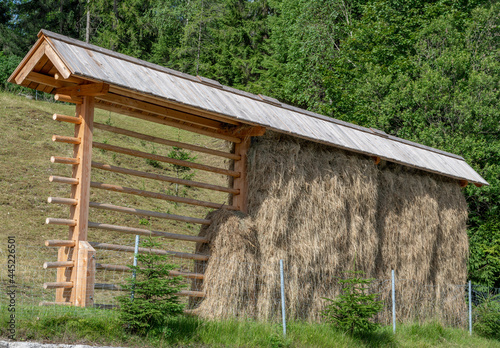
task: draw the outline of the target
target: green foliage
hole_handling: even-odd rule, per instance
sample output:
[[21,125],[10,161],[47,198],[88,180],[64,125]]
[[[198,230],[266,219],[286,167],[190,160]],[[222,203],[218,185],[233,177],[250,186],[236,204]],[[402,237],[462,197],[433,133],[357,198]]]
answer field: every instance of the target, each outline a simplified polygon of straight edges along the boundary
[[[182,277],[170,277],[169,272],[177,267],[175,265],[168,263],[168,256],[164,255],[144,254],[139,254],[137,257],[137,266],[130,266],[135,272],[137,278],[130,278],[124,287],[128,292],[133,291],[135,296],[131,300],[130,295],[118,297],[119,304],[120,318],[128,332],[144,335],[149,334],[155,336],[168,337],[172,333],[171,328],[167,325],[170,318],[177,316],[183,312],[184,305],[180,303],[177,294],[185,285],[182,284]],[[150,241],[142,241],[142,246],[148,248],[158,247],[158,244]]]
[[482,337],[500,340],[500,295],[486,295],[484,298],[480,299],[480,304],[476,306],[473,311],[474,315],[473,326],[473,331]]
[[7,55],[3,53],[5,52],[0,51],[0,89],[5,89],[7,86],[7,80],[14,70],[18,65],[21,61],[21,58],[14,55]]
[[471,280],[476,283],[491,287],[500,287],[500,218],[496,217],[492,217],[478,228],[469,230],[470,238],[470,256],[468,266],[469,275]]
[[374,331],[381,325],[370,320],[383,308],[382,301],[377,300],[379,293],[368,294],[368,288],[374,279],[361,277],[365,272],[353,270],[345,272],[350,276],[345,279],[339,279],[339,282],[342,286],[341,294],[335,299],[323,298],[330,303],[326,306],[322,313],[325,321],[332,324],[338,329],[351,335],[358,334],[366,334]]

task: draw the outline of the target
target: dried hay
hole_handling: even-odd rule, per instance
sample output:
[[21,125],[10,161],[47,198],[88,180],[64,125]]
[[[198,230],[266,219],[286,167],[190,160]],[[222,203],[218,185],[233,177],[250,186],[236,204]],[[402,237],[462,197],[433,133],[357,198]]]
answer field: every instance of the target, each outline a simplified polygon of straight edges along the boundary
[[[424,284],[442,285],[464,283],[466,274],[467,238],[465,227],[467,208],[458,184],[451,180],[394,165],[375,165],[373,159],[287,136],[269,132],[266,136],[257,138],[253,143],[248,156],[249,204],[249,216],[242,217],[224,210],[211,213],[212,225],[202,230],[202,234],[210,236],[210,260],[207,266],[203,290],[208,294],[196,311],[203,317],[249,316],[261,320],[270,320],[280,315],[279,274],[279,260],[283,258],[285,266],[287,315],[292,318],[317,320],[324,305],[323,297],[334,298],[340,290],[335,277],[344,275],[344,271],[351,269],[355,258],[357,268],[366,272],[367,276],[382,279],[390,278],[390,269],[395,269],[398,277]],[[405,289],[405,298],[411,299],[414,294]],[[383,300],[388,300],[389,292],[383,290]],[[382,315],[379,319],[384,321],[389,317]]]

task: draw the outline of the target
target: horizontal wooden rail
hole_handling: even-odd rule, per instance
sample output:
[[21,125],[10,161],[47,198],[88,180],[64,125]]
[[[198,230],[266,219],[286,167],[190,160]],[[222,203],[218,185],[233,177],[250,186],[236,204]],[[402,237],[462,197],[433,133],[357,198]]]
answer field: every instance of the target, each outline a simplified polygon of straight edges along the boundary
[[177,293],[176,294],[176,295],[181,296],[198,297],[205,297],[205,293],[200,291],[199,291],[182,290]]
[[[115,291],[127,291],[127,290],[119,286],[114,284],[96,283],[95,282],[94,289],[104,290]],[[174,295],[180,296],[201,297],[205,297],[205,293],[204,292],[196,291],[182,290],[177,293]]]
[[51,218],[47,218],[46,220],[46,224],[62,225],[71,226],[75,226],[77,221],[69,219]]
[[235,160],[239,160],[242,156],[235,154],[231,153],[212,149],[199,146],[191,144],[174,141],[152,136],[128,130],[120,128],[98,123],[94,123],[94,128],[111,132],[132,137],[143,140],[160,144],[182,148],[194,151],[208,154],[222,157]]
[[139,235],[144,235],[154,237],[163,237],[169,239],[188,241],[195,242],[203,243],[207,243],[208,239],[204,237],[194,236],[157,231],[115,225],[99,223],[92,222],[88,221],[88,228],[99,229],[118,232]]
[[73,286],[73,282],[48,282],[43,284],[43,288],[46,289],[50,289],[67,288],[72,288]]
[[[140,247],[138,249],[139,253],[149,253],[157,255],[168,255],[179,258],[186,259],[190,259],[200,261],[206,261],[210,258],[206,255],[195,254],[178,252],[156,249],[152,249]],[[88,243],[96,249],[128,252],[135,253],[135,247],[131,246],[127,246],[112,244],[103,243],[95,242],[90,242]]]
[[34,82],[52,87],[53,88],[58,88],[63,87],[63,83],[60,81],[55,80],[52,76],[47,75],[38,73],[33,71],[31,71],[26,78],[27,79]]
[[52,137],[52,141],[57,142],[67,143],[72,144],[79,144],[81,143],[81,139],[76,137],[63,136],[57,135],[53,135]]
[[56,305],[66,306],[70,306],[74,305],[70,302],[55,302],[43,301],[39,303],[39,306],[49,306]]
[[55,156],[51,156],[50,161],[53,163],[67,164],[71,164],[74,165],[79,164],[79,160],[76,158],[72,158]]
[[77,178],[73,178],[57,176],[50,176],[49,179],[50,182],[61,183],[69,184],[74,185],[78,185],[79,181]]
[[50,247],[74,247],[75,245],[75,241],[71,240],[49,240],[45,241],[45,246]]
[[152,115],[149,115],[139,111],[131,110],[128,108],[115,105],[111,102],[107,102],[99,99],[101,97],[97,97],[95,107],[109,111],[129,116],[164,125],[169,126],[204,135],[236,143],[240,143],[241,139],[240,137],[209,130],[205,128],[192,125],[181,122]]
[[215,185],[176,178],[158,174],[144,172],[110,165],[92,162],[92,168],[94,168],[108,171],[123,174],[141,177],[149,179],[161,181],[174,183],[182,185],[201,188],[230,193],[235,194],[239,194],[239,190],[231,188]]
[[170,220],[199,224],[209,225],[211,222],[210,220],[177,215],[158,212],[139,209],[117,206],[109,204],[98,203],[94,202],[89,202],[89,207],[94,208],[113,211],[117,212],[130,214],[135,215],[153,217]]
[[114,284],[96,283],[94,285],[94,289],[104,290],[115,291],[126,291],[126,289],[121,288],[121,287]]
[[[130,267],[121,265],[105,264],[96,263],[96,269],[99,270],[111,271],[126,272],[131,272],[132,270]],[[204,279],[204,275],[199,273],[195,273],[176,271],[169,271],[169,275],[172,276],[180,276],[185,278],[194,279]]]
[[93,308],[102,309],[112,309],[120,307],[118,305],[104,304],[95,304],[94,303]]
[[93,147],[96,148],[109,151],[142,158],[153,160],[196,169],[230,176],[235,177],[240,177],[241,173],[235,171],[206,165],[188,161],[182,160],[177,159],[165,156],[158,155],[145,152],[102,143],[97,142],[93,142]]
[[74,261],[58,261],[56,262],[46,262],[43,264],[43,268],[45,269],[52,268],[67,268],[74,267]]
[[69,116],[58,114],[54,114],[53,116],[53,120],[64,122],[66,122],[76,124],[81,124],[82,122],[81,118],[79,117]]
[[101,189],[116,192],[136,195],[146,197],[175,202],[218,209],[224,207],[229,210],[238,210],[238,208],[234,206],[228,206],[221,204],[211,202],[201,201],[189,198],[174,196],[161,193],[154,192],[125,187],[117,185],[107,184],[95,182],[91,182],[90,185],[93,188]]
[[75,205],[78,203],[77,199],[70,198],[52,197],[48,197],[48,200],[47,198],[48,203],[59,204],[71,205]]

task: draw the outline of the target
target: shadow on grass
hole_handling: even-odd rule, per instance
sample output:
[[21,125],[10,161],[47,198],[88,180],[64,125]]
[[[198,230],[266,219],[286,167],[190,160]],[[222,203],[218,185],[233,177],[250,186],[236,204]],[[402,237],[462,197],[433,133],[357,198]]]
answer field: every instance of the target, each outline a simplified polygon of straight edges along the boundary
[[383,329],[378,330],[373,332],[365,333],[360,333],[352,335],[352,339],[359,342],[361,347],[363,345],[371,347],[393,347],[397,346],[395,338],[393,334]]

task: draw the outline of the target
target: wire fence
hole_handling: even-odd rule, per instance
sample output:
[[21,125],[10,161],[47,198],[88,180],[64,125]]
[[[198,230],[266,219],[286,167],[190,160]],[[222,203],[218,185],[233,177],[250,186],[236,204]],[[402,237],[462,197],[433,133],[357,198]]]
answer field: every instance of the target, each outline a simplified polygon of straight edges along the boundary
[[[312,285],[305,282],[297,284],[297,278],[292,276],[285,263],[282,283],[280,279],[280,264],[268,267],[267,275],[260,274],[257,283],[248,285],[243,289],[238,286],[227,290],[231,295],[220,294],[213,299],[197,297],[181,297],[181,301],[186,304],[186,308],[205,317],[218,318],[246,318],[282,322],[283,297],[286,317],[289,320],[321,321],[321,311],[327,303],[324,298],[335,298],[340,292],[339,280],[332,277],[325,277],[320,291],[311,291],[311,296],[301,295],[300,300],[295,293],[300,288],[300,294],[309,294],[308,290]],[[374,319],[384,325],[392,325],[394,309],[397,323],[438,321],[447,326],[469,329],[469,315],[475,318],[474,310],[489,297],[500,294],[500,289],[489,288],[478,285],[472,285],[471,297],[472,313],[469,313],[469,301],[468,284],[446,285],[423,284],[409,279],[398,278],[396,269],[396,276],[393,283],[390,273],[386,279],[374,279],[366,290],[370,293],[377,293],[383,304],[383,310]],[[0,271],[0,307],[2,311],[8,307],[11,299],[10,295],[15,289],[15,302],[18,311],[25,307],[37,306],[43,302],[55,302],[55,289],[44,289],[43,284],[56,281],[57,269],[43,269],[43,262],[57,260],[58,249],[20,244],[15,247],[15,271],[9,273],[8,250],[0,249],[1,264],[4,265]],[[120,291],[120,287],[132,276],[132,271],[102,269],[98,266],[96,272],[94,302],[100,308],[111,308],[118,304],[116,296],[130,296],[130,292]],[[97,265],[110,264],[133,265],[134,253],[123,253],[100,249],[96,256]],[[171,262],[176,264],[179,272],[201,274],[205,272],[206,263],[172,258]],[[192,291],[205,291],[202,280],[190,277],[183,280],[186,289]],[[68,306],[52,306],[46,311],[56,312],[60,308]],[[240,262],[239,267],[254,267]],[[394,285],[395,297],[391,296]]]

